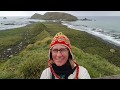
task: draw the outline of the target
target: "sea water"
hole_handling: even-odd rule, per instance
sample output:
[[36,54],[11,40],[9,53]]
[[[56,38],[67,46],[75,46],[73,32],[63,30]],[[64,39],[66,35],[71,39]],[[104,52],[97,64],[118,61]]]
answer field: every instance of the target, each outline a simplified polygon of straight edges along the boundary
[[[74,21],[63,21],[63,23],[62,24],[74,29],[87,32],[98,37],[102,38],[102,39],[114,44],[118,46],[120,46],[120,16],[78,16],[78,19],[80,20]],[[44,22],[45,20],[30,19],[30,16],[18,16],[16,17],[9,17],[3,18],[5,17],[0,17],[0,30],[5,30],[15,28],[21,27],[25,26],[34,22]],[[86,17],[86,21],[85,19]]]
[[7,17],[0,17],[0,30],[4,30],[9,29],[21,27],[25,26],[34,22],[40,22],[43,20],[31,19],[30,20],[30,16],[9,16]]
[[87,32],[98,37],[102,38],[102,39],[107,41],[118,46],[120,46],[120,16],[78,16],[78,19],[80,20],[75,21],[73,21],[69,22],[65,21],[61,24],[68,26],[70,28],[72,28],[78,30]]

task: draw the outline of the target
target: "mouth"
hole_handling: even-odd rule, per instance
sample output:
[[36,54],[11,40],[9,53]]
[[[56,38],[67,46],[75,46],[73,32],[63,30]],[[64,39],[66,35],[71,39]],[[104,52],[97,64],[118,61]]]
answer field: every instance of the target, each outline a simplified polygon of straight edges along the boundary
[[61,59],[56,59],[55,61],[59,62],[63,61]]

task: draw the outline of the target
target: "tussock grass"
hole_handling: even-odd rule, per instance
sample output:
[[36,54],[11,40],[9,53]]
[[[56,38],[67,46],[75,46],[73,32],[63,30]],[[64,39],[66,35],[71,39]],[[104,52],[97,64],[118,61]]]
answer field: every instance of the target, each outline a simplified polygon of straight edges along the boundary
[[27,38],[26,43],[28,39],[29,40],[32,42],[32,40],[30,40],[30,39],[38,35],[39,34],[44,30],[46,30],[46,28],[44,24],[40,23],[36,23],[34,24],[28,25],[24,27],[7,30],[4,30],[0,31],[0,52],[4,50],[9,47],[14,46],[21,42],[25,40],[26,37],[26,40]]
[[[102,40],[98,38],[97,38],[94,36],[83,31],[81,31],[73,29],[68,28],[65,26],[61,24],[57,23],[44,23],[47,27],[48,29],[47,30],[50,34],[50,35],[54,36],[57,32],[63,32],[70,40],[72,45],[77,47],[78,48],[82,50],[86,53],[88,53],[94,55],[98,55],[104,58],[111,63],[119,67],[120,67],[120,48],[116,48],[118,47],[112,45],[108,43],[106,43]],[[113,53],[109,50],[113,49],[116,51]]]
[[120,74],[120,68],[115,66],[116,65],[112,64],[105,59],[97,55],[92,55],[88,53],[86,53],[79,49],[80,48],[73,47],[73,52],[77,61],[79,64],[80,65],[86,67],[89,72],[92,78],[100,77],[112,75]]
[[[109,46],[106,48],[107,45],[105,45],[96,39],[93,38],[88,35],[84,32],[81,32],[66,28],[67,27],[60,24],[54,23],[55,24],[49,23],[45,23],[45,26],[43,25],[44,27],[48,27],[45,29],[38,29],[42,31],[30,40],[32,40],[32,42],[17,56],[15,56],[8,60],[0,63],[0,78],[4,78],[13,79],[15,78],[20,79],[39,79],[41,74],[44,69],[48,67],[47,63],[48,59],[48,52],[50,43],[53,37],[57,32],[61,31],[70,39],[72,46],[72,50],[75,58],[79,65],[83,66],[87,69],[90,74],[91,78],[95,78],[107,76],[111,75],[120,74],[120,67],[118,67],[110,62],[108,61],[106,57],[110,57],[107,55],[112,55],[112,62],[114,61],[119,62],[120,59],[119,58],[120,52],[116,50],[115,51],[115,52],[111,54],[112,53],[108,51],[111,47],[109,49]],[[102,51],[103,54],[102,55],[105,54],[103,58],[100,53],[98,53]],[[90,40],[92,41],[89,41]],[[108,52],[110,53],[107,53]],[[116,56],[118,57],[115,57]]]

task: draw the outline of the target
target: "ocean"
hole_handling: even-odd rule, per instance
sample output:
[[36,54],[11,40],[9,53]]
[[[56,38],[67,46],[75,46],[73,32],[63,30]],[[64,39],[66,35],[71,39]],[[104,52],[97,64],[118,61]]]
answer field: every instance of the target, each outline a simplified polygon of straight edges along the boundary
[[[62,24],[74,29],[87,32],[91,34],[101,38],[102,39],[107,41],[118,46],[120,46],[120,16],[77,16],[79,20],[75,21],[63,21]],[[29,16],[20,16],[18,17],[9,17],[3,18],[5,17],[0,17],[0,30],[4,30],[9,29],[21,27],[25,26],[34,22],[42,22],[46,20],[40,20],[32,19],[31,20]]]
[[61,24],[68,26],[70,28],[78,30],[87,32],[91,34],[101,38],[102,39],[111,43],[115,45],[120,46],[120,16],[78,16],[78,19],[80,20],[68,22],[65,21]]
[[40,22],[45,20],[43,20],[30,19],[30,17],[28,16],[13,16],[15,17],[10,16],[8,17],[0,17],[0,30],[4,30],[9,29],[21,27],[25,26],[34,22]]

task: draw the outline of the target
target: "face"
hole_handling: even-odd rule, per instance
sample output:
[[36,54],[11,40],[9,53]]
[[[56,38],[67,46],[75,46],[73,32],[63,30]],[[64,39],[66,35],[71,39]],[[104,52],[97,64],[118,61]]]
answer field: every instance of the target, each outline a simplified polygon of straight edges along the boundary
[[63,45],[58,44],[54,46],[51,51],[52,53],[52,57],[54,62],[57,66],[61,66],[65,64],[67,62],[69,54],[68,55],[69,52],[67,47]]

